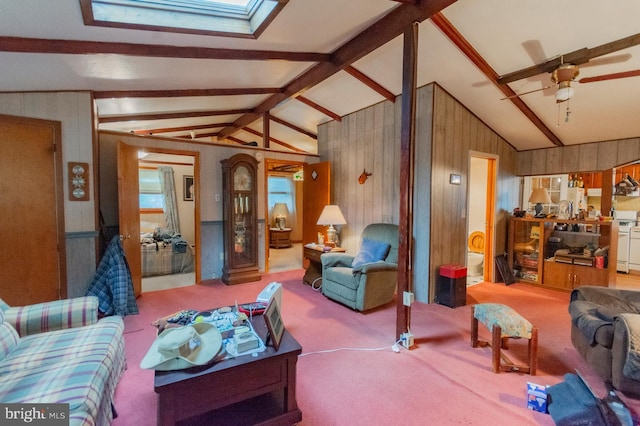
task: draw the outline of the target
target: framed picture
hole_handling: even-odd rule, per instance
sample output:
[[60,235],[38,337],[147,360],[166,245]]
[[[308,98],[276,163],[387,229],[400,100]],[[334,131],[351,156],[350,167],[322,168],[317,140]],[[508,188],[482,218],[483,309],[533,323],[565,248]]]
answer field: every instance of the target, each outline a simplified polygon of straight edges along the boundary
[[192,176],[184,175],[183,178],[183,197],[184,201],[193,201],[194,199],[194,177]]
[[284,326],[279,310],[278,304],[273,298],[265,310],[263,315],[269,334],[267,342],[268,345],[268,340],[271,340],[276,351],[278,350],[284,333]]
[[461,175],[455,174],[450,174],[450,184],[456,185],[460,185],[461,183]]

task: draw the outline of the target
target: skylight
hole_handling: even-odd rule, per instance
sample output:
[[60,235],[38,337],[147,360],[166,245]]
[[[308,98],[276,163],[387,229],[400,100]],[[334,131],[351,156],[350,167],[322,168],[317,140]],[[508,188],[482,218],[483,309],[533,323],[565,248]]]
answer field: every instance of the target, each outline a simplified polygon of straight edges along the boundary
[[158,31],[203,34],[236,37],[250,37],[257,38],[260,34],[286,4],[289,0],[80,0],[85,25],[103,26]]

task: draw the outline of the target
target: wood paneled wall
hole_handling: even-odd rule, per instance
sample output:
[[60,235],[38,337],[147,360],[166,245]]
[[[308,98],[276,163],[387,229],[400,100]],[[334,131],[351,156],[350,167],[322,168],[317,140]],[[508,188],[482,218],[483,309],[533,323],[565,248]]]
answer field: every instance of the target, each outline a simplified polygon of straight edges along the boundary
[[[467,241],[466,218],[468,161],[470,152],[489,154],[498,158],[496,196],[496,253],[502,253],[506,246],[506,224],[508,212],[518,205],[519,179],[515,176],[516,156],[515,150],[439,86],[432,84],[418,89],[416,120],[416,164],[414,182],[414,289],[417,301],[432,302],[439,265],[449,263],[466,264]],[[332,162],[332,202],[340,206],[348,223],[341,230],[342,245],[350,252],[356,253],[359,248],[361,232],[367,224],[375,222],[398,223],[399,219],[400,101],[393,103],[386,101],[344,117],[342,122],[332,121],[319,126],[318,149],[322,160]],[[461,174],[463,183],[458,186],[448,184],[450,173]],[[357,178],[365,169],[373,175],[362,185],[358,184]]]
[[632,162],[640,159],[640,138],[629,138],[631,139],[616,140],[545,149],[522,151],[517,154],[517,174],[521,176],[556,174],[575,172],[602,171]]
[[[516,161],[516,150],[443,89],[436,84],[434,94],[434,114],[432,163],[431,208],[430,282],[435,283],[438,275],[438,266],[451,263],[465,265],[467,254],[467,212],[469,160],[470,153],[480,156],[487,155],[497,159],[496,187],[493,246],[495,255],[502,254],[506,249],[508,215],[519,202],[519,178],[515,175]],[[485,267],[493,267],[493,281],[501,281],[496,272],[493,259],[485,259]],[[461,185],[450,185],[449,178],[452,173],[461,175]],[[430,286],[430,302],[434,296],[434,286]]]

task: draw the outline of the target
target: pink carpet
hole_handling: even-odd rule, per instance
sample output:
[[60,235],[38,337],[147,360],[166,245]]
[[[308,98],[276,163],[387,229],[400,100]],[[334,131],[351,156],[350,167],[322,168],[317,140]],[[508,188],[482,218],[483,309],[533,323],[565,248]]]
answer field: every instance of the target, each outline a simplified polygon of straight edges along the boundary
[[[418,425],[430,424],[503,425],[554,425],[550,415],[526,410],[526,385],[528,381],[544,385],[552,385],[562,381],[565,374],[578,369],[585,374],[597,392],[603,392],[604,388],[571,344],[569,316],[567,310],[569,294],[520,284],[511,285],[483,283],[468,288],[467,306],[452,309],[442,305],[415,303],[412,308],[412,330],[416,341],[414,348],[396,353],[391,350],[395,336],[395,304],[362,314],[331,301],[302,283],[302,270],[264,276],[260,282],[229,286],[216,281],[203,285],[145,293],[138,299],[141,315],[126,318],[126,349],[129,367],[117,388],[115,402],[119,416],[112,424],[116,426],[156,424],[157,399],[153,389],[153,371],[139,369],[139,363],[156,335],[150,321],[182,309],[203,309],[251,301],[268,282],[281,282],[284,288],[282,313],[286,328],[302,345],[304,355],[299,358],[297,372],[297,402],[303,414],[302,425],[384,425],[389,424]],[[491,367],[491,348],[470,348],[470,304],[485,302],[506,303],[539,328],[538,371],[536,377],[518,373],[493,374]],[[527,340],[511,340],[508,354],[515,362],[525,362]],[[627,400],[636,412],[640,412],[640,400]],[[480,324],[480,338],[489,339],[489,332]],[[342,348],[354,348],[324,353],[315,352]]]

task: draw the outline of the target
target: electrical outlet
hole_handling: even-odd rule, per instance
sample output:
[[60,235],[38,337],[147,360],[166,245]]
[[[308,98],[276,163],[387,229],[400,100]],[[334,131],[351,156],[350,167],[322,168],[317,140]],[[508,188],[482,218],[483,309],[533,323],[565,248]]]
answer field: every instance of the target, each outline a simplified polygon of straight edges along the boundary
[[401,335],[401,342],[400,342],[405,348],[410,349],[414,344],[414,338],[411,332],[406,332]]
[[224,260],[224,252],[220,252],[219,255],[219,260],[222,261]]
[[411,306],[411,305],[415,300],[415,298],[414,293],[405,291],[403,293],[403,302],[404,306]]

